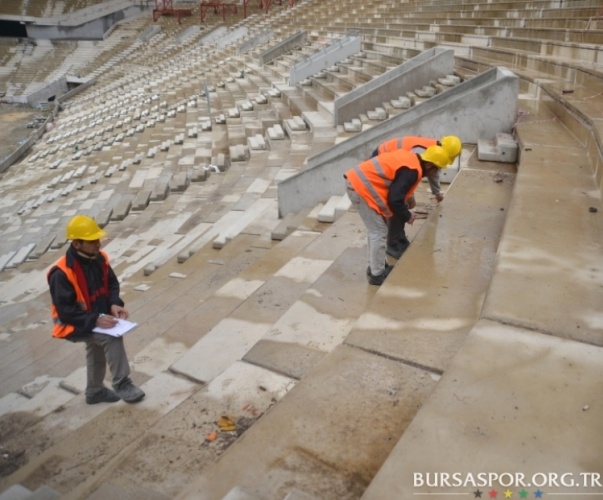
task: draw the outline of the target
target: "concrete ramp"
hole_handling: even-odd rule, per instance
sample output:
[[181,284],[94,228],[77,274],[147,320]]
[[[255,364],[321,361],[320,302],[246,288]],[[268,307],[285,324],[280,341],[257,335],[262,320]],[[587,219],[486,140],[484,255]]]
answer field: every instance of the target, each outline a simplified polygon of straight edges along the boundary
[[346,170],[367,158],[380,143],[390,138],[408,135],[440,136],[453,133],[459,136],[464,143],[477,144],[478,139],[492,139],[500,132],[509,132],[515,123],[519,85],[519,79],[505,67],[493,68],[442,93],[407,111],[377,125],[308,159],[308,168],[303,171],[284,180],[278,184],[278,203],[280,216],[325,202],[333,195],[341,195],[346,190],[342,178]]

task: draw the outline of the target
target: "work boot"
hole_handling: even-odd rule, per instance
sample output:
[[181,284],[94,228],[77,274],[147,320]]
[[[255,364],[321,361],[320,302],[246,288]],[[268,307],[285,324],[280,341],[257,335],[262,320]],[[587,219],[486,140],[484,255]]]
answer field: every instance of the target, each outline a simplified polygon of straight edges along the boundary
[[393,266],[386,264],[386,266],[383,272],[382,273],[378,275],[373,275],[370,271],[368,278],[369,284],[379,286],[383,283],[389,274]]
[[138,402],[144,398],[145,394],[142,390],[134,385],[129,378],[128,378],[116,386],[114,386],[115,393],[123,400],[128,403],[134,403]]
[[116,402],[120,400],[120,398],[114,391],[105,387],[91,396],[86,396],[86,403],[91,405],[105,402],[110,403]]
[[398,260],[407,249],[410,243],[406,242],[407,243],[399,243],[394,246],[388,246],[386,250],[386,253],[392,257]]
[[[390,272],[393,267],[393,265],[390,265],[386,260],[385,265],[385,269],[388,269],[388,273]],[[366,274],[367,276],[371,276],[371,271],[370,266],[367,266],[366,270]]]

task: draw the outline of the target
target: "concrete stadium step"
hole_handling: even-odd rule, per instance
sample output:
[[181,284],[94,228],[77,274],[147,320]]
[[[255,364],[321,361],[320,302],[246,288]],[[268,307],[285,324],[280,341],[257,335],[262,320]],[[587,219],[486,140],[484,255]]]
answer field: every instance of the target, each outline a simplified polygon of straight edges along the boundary
[[[514,464],[526,462],[525,456],[510,448],[509,443],[517,442],[515,436],[533,439],[532,435],[520,432],[509,422],[519,414],[525,429],[533,429],[543,454],[534,453],[527,462],[532,470],[542,470],[541,464],[550,464],[551,470],[557,470],[560,462],[565,467],[573,457],[573,462],[568,468],[577,473],[584,471],[586,461],[589,470],[600,470],[601,462],[589,453],[600,434],[601,414],[588,399],[597,391],[596,381],[601,380],[599,320],[597,305],[600,301],[600,288],[589,291],[589,284],[600,283],[600,263],[591,259],[601,255],[601,244],[595,235],[600,234],[600,220],[596,212],[588,212],[589,220],[581,217],[591,207],[601,209],[597,193],[601,192],[600,141],[595,124],[589,132],[570,115],[596,123],[600,86],[597,78],[593,77],[593,84],[584,80],[584,71],[565,65],[558,65],[531,57],[511,57],[513,51],[477,49],[475,45],[458,43],[455,47],[459,73],[469,69],[516,62],[515,70],[522,78],[522,90],[529,88],[533,105],[522,107],[518,127],[519,132],[526,130],[534,137],[559,137],[559,144],[535,144],[523,137],[521,157],[533,156],[540,159],[517,176],[534,181],[552,175],[551,184],[516,186],[516,191],[523,199],[504,213],[514,214],[516,221],[507,220],[504,233],[509,229],[509,240],[502,239],[495,265],[498,270],[508,274],[496,274],[491,282],[499,287],[488,290],[485,309],[487,313],[462,342],[464,331],[461,324],[449,337],[444,332],[445,322],[458,316],[456,309],[467,308],[472,298],[476,310],[483,300],[477,297],[475,282],[485,279],[482,266],[489,268],[494,260],[490,245],[485,256],[478,253],[477,237],[468,244],[462,227],[456,234],[444,233],[450,242],[464,248],[470,246],[468,261],[480,268],[477,274],[473,268],[464,275],[459,268],[449,280],[457,279],[453,286],[444,279],[444,288],[428,287],[418,278],[394,287],[389,284],[400,273],[401,265],[413,255],[409,252],[400,260],[390,278],[377,293],[377,298],[388,304],[403,300],[414,306],[413,297],[423,292],[442,301],[449,300],[450,306],[441,317],[432,318],[433,301],[418,312],[431,319],[408,320],[408,305],[388,323],[389,311],[379,307],[373,316],[365,315],[364,330],[355,330],[348,338],[356,341],[336,348],[332,354],[317,353],[313,345],[310,350],[300,341],[294,323],[297,313],[308,313],[307,304],[313,299],[322,304],[317,295],[329,293],[327,282],[334,279],[348,267],[341,262],[340,270],[336,265],[339,259],[315,282],[316,289],[303,294],[277,322],[283,333],[270,339],[262,338],[243,359],[280,372],[296,380],[303,378],[293,390],[264,417],[270,417],[264,427],[263,437],[255,438],[253,427],[247,436],[264,446],[258,455],[250,446],[253,458],[244,463],[243,471],[259,454],[260,461],[268,455],[265,436],[269,436],[270,443],[286,441],[290,435],[298,436],[305,432],[294,451],[287,450],[277,457],[277,466],[283,466],[270,479],[288,485],[277,492],[283,497],[292,489],[288,480],[299,481],[295,490],[301,495],[315,491],[322,472],[336,486],[337,496],[360,496],[387,453],[383,450],[392,448],[399,434],[398,421],[403,421],[403,427],[433,387],[443,370],[443,378],[396,448],[407,449],[408,441],[420,445],[422,449],[416,452],[416,463],[407,457],[387,462],[374,486],[378,486],[384,474],[386,489],[377,489],[373,498],[382,498],[398,491],[392,483],[391,473],[399,480],[402,471],[416,470],[419,463],[424,471],[442,465],[442,471],[452,463],[473,471],[464,447],[473,450],[487,465],[492,458],[483,455],[483,441],[476,448],[475,441],[464,440],[467,436],[465,424],[488,428],[481,424],[490,417],[480,405],[466,404],[478,399],[508,418],[503,422],[496,420],[496,424],[509,431],[500,447],[504,452],[496,456],[511,456]],[[231,266],[249,265],[249,261],[268,250],[262,242],[239,246],[242,239],[250,241],[249,235],[239,235],[217,253],[206,245],[187,261],[177,265],[170,261],[150,276],[144,277],[140,268],[134,269],[137,261],[148,249],[135,252],[133,246],[117,251],[117,266],[129,272],[124,287],[129,304],[133,304],[135,314],[143,318],[157,342],[148,342],[146,336],[131,337],[132,352],[138,353],[133,364],[138,376],[145,378],[167,369],[166,362],[173,360],[195,341],[197,330],[204,322],[204,314],[193,315],[202,297],[207,298],[217,289],[228,295],[237,286],[235,281],[225,280]],[[576,4],[577,9],[553,8],[541,2],[517,2],[453,5],[447,2],[401,4],[366,1],[360,5],[355,1],[327,0],[318,4],[311,2],[297,3],[302,8],[286,19],[290,30],[308,29],[320,32],[320,27],[338,16],[347,20],[331,32],[342,32],[357,23],[359,16],[374,25],[376,29],[382,29],[385,23],[400,22],[394,29],[401,32],[408,29],[405,25],[409,20],[420,26],[440,23],[442,32],[446,24],[463,23],[489,26],[528,26],[547,22],[564,30],[573,29],[572,22],[580,22],[586,40],[597,23],[596,17],[578,18],[582,14],[592,15],[591,6],[600,11],[600,4],[583,0]],[[238,368],[246,363],[236,362],[211,383],[216,389],[213,396],[197,400],[197,404],[183,404],[156,425],[149,439],[136,439],[131,448],[140,451],[130,456],[127,452],[115,461],[121,465],[114,470],[112,463],[103,468],[97,477],[105,479],[106,489],[102,486],[95,493],[102,498],[117,496],[126,498],[126,492],[135,498],[137,493],[127,487],[130,480],[133,484],[152,479],[139,471],[161,470],[160,464],[150,463],[155,452],[171,460],[169,465],[162,461],[166,473],[156,481],[169,487],[171,499],[198,471],[195,462],[197,446],[221,414],[253,414],[247,403],[230,406],[216,405],[216,399],[226,396],[238,401],[232,392],[227,393],[216,390],[220,385],[227,386],[241,374],[251,380],[255,375]],[[100,89],[95,99],[104,99],[102,93],[121,93],[120,87],[107,85],[107,80],[120,78],[124,91],[136,65],[154,67],[141,75],[135,87],[128,87],[132,92],[149,91],[150,87],[139,84],[146,78],[168,95],[175,96],[183,82],[179,73],[170,83],[167,72],[159,68],[157,61],[175,63],[184,56],[155,42],[165,34],[160,34],[151,41],[154,45],[153,51],[145,51],[146,58],[127,57],[130,68],[124,77],[117,61],[103,65],[104,75],[100,73],[96,87]],[[7,270],[11,279],[0,284],[1,298],[25,300],[28,294],[34,295],[44,280],[44,271],[37,272],[50,256],[44,254],[40,263],[23,262],[23,271]],[[41,298],[35,303],[28,302],[27,308],[32,317],[1,332],[2,348],[0,355],[10,360],[9,349],[4,350],[5,340],[11,348],[26,345],[25,341],[41,334],[48,335],[47,325],[38,324]],[[394,37],[377,49],[397,54],[401,53],[401,45],[424,46],[427,33],[398,37],[384,28],[381,36]],[[359,445],[369,443],[367,458],[353,456],[361,473],[349,479],[353,466],[343,470],[339,467],[351,454],[360,455],[358,446],[349,447],[351,434]],[[287,162],[291,167],[298,166],[313,148],[311,134],[306,134],[307,144],[295,143]],[[468,200],[465,204],[452,204],[459,219],[477,217],[482,211],[485,216],[495,211],[494,207],[473,207]],[[452,440],[449,447],[439,455],[434,451],[442,446],[429,440],[435,425],[451,429]],[[22,371],[32,370],[27,382],[35,381],[46,358],[55,358],[53,353],[39,350],[31,365]],[[574,138],[568,139],[567,131],[541,125],[549,121],[561,121],[593,155],[585,159]],[[23,229],[29,230],[53,217],[54,204],[41,200],[46,216],[31,218]],[[554,108],[560,107],[575,97],[574,108],[563,115],[542,115],[538,113],[547,103]],[[436,237],[426,253],[437,263],[436,271],[450,270],[437,258],[444,256],[438,251],[440,240]],[[63,158],[66,149],[53,151],[54,147],[45,149],[46,157],[39,160],[48,166]],[[556,324],[554,320],[568,308],[558,305],[568,303],[568,297],[575,297],[581,302],[567,317],[563,316]],[[554,438],[532,426],[531,421],[543,422],[550,427],[562,429]],[[324,428],[333,433],[338,441],[349,443],[343,453],[325,438]],[[570,226],[577,226],[585,233],[574,239],[556,239],[558,224],[561,235],[567,237]],[[579,415],[587,418],[586,425],[569,428],[567,422],[576,423],[570,410],[580,407]],[[546,461],[556,455],[559,448],[572,450],[568,462]],[[74,494],[84,497],[99,485],[95,477]],[[599,182],[592,187],[592,180],[583,175],[590,165],[597,165]],[[468,297],[456,297],[459,282],[463,282],[463,293],[467,282],[475,285]],[[447,224],[451,221],[447,205],[454,198],[448,197],[438,210]],[[189,47],[185,56],[193,72],[201,68],[198,58],[192,63],[193,52]],[[395,333],[396,328],[417,343],[405,342],[398,348]],[[242,392],[254,395],[260,385],[266,389],[267,381],[245,386]],[[6,313],[11,317],[18,304],[3,305],[0,314],[4,321]],[[225,257],[227,251],[247,252],[236,263]],[[324,411],[325,399],[332,399],[335,410],[342,409],[337,415]],[[498,177],[495,169],[490,171],[493,183],[507,183],[508,174]],[[453,351],[461,345],[457,358],[446,365],[446,350]],[[76,358],[81,366],[83,353],[74,351],[72,356],[64,358],[64,366]],[[181,345],[166,334],[166,342],[159,342],[160,337],[169,327],[174,338],[184,338]],[[196,418],[201,408],[213,410],[202,423]],[[64,411],[45,415],[41,422],[50,422],[49,418],[56,418],[57,425]],[[374,366],[369,363],[367,354],[372,354],[387,366]],[[168,435],[173,442],[168,453],[162,454],[162,445]],[[543,402],[541,395],[551,393],[550,387],[557,388],[555,394],[561,395]],[[548,307],[536,310],[534,300],[557,308],[552,315]],[[369,396],[359,401],[350,399],[349,394],[363,394],[364,387]],[[572,158],[563,156],[565,146],[570,156],[582,166],[577,175]],[[519,402],[519,409],[507,405],[509,393],[517,394],[511,403]],[[303,417],[308,410],[308,401],[319,400],[316,409],[310,407],[310,417]],[[426,274],[427,279],[438,280],[444,275],[434,271]],[[166,210],[179,210],[183,205],[171,202],[165,205]],[[225,435],[218,434],[216,448],[226,445]],[[255,479],[242,479],[253,486],[240,490],[258,493],[253,487]],[[357,248],[345,250],[346,259],[354,259]],[[61,138],[60,145],[67,147],[75,136]],[[543,241],[542,245],[530,245],[534,233]],[[45,433],[30,439],[38,445],[46,437]],[[519,216],[529,220],[530,227],[518,225]],[[307,396],[305,400],[291,398],[298,390]],[[10,408],[23,401],[13,393]],[[398,495],[402,498],[413,494],[417,491],[408,489]],[[192,452],[182,458],[175,450],[186,449]],[[81,404],[81,398],[74,398],[64,406]],[[559,220],[551,231],[550,213]],[[232,449],[235,457],[241,455],[238,442]],[[58,376],[57,368],[48,366],[51,377]],[[371,368],[363,381],[362,364]],[[291,426],[284,431],[280,419],[288,420]],[[216,311],[209,322],[217,325],[219,315]],[[541,92],[541,87],[555,87],[555,92]],[[550,276],[549,268],[558,270],[559,278]],[[154,498],[153,493],[146,490],[141,495],[145,498]],[[482,183],[471,181],[471,185],[479,192]],[[544,326],[552,331],[543,336],[539,329]],[[284,401],[291,401],[284,411],[278,409]],[[171,34],[161,40],[168,42],[179,35]],[[2,384],[3,392],[17,377]],[[553,194],[548,200],[543,191],[550,188]],[[160,279],[170,284],[161,292]],[[278,115],[291,112],[282,105]],[[516,345],[522,345],[527,348],[517,354]],[[137,286],[150,288],[145,292],[134,290]],[[549,166],[557,164],[557,155],[561,157],[560,168]],[[309,422],[315,422],[320,431],[315,432]],[[415,360],[435,365],[414,365]],[[582,194],[569,199],[569,191]],[[569,248],[556,253],[569,240]],[[204,267],[204,260],[212,259],[211,266]],[[210,299],[210,303],[219,307],[219,300]],[[270,24],[272,16],[260,16]],[[506,395],[502,398],[498,391],[502,386]],[[314,445],[321,435],[325,443]],[[138,227],[133,223],[129,229],[135,233]],[[564,421],[554,419],[556,414],[565,417]],[[308,356],[304,363],[298,363],[301,356]],[[493,360],[492,365],[483,360],[483,356]],[[566,340],[555,339],[553,335],[565,336]],[[525,289],[526,300],[518,300]],[[261,470],[261,466],[254,466],[250,472]],[[515,324],[516,316],[521,317],[521,324]],[[238,427],[242,430],[246,424],[244,419]],[[153,216],[162,217],[161,211],[157,210]],[[272,492],[266,483],[267,494],[269,498]],[[82,103],[92,103],[93,99],[83,99]],[[324,379],[317,375],[316,369],[320,369]],[[488,437],[500,431],[497,426]],[[3,194],[2,205],[9,204]],[[279,343],[273,341],[280,338],[288,341]],[[570,277],[578,270],[577,280]],[[513,377],[505,377],[500,374],[512,373]],[[11,179],[3,175],[3,184]],[[414,251],[418,239],[408,251]],[[539,261],[545,261],[546,273]],[[518,369],[516,361],[525,361]],[[450,416],[459,419],[451,424]],[[308,472],[294,473],[295,468]],[[190,220],[201,215],[194,212]],[[418,266],[419,270],[427,268],[426,264]],[[547,205],[554,200],[561,200],[553,205]],[[208,386],[189,399],[201,394]],[[534,371],[528,365],[535,362]],[[140,218],[152,217],[141,213]],[[77,207],[79,199],[70,207]],[[317,316],[307,314],[309,320]],[[551,161],[551,150],[556,159]],[[197,278],[197,267],[202,276]],[[377,327],[370,323],[375,318]],[[286,357],[294,352],[297,357]],[[205,53],[203,65],[209,56]],[[102,130],[106,124],[96,126]],[[452,189],[461,185],[455,182]],[[174,475],[172,479],[167,478],[169,473]],[[546,214],[540,212],[541,204]],[[497,226],[501,219],[495,217]],[[455,394],[462,399],[452,399]],[[560,32],[559,37],[569,36]],[[156,79],[152,73],[160,73]],[[382,416],[378,411],[385,408]]]
[[[104,405],[91,406],[83,405],[81,396],[73,398],[75,394],[82,394],[85,387],[85,357],[80,347],[79,352],[75,353],[79,367],[67,376],[57,379],[42,377],[22,388],[18,392],[31,394],[31,400],[12,392],[0,400],[0,408],[3,414],[2,425],[5,430],[4,443],[12,449],[22,449],[24,443],[31,441],[27,454],[30,459],[42,451],[36,442],[44,434],[50,433],[55,441],[44,439],[44,449],[84,424],[108,406]],[[173,316],[167,322],[161,319],[166,317],[165,309],[175,312],[180,307],[184,317],[191,307],[185,300],[186,296],[196,304],[204,296],[189,292],[195,286],[206,291],[215,288],[217,284],[226,282],[227,276],[221,277],[215,276],[216,265],[209,264],[208,273],[197,273],[196,280],[187,279],[169,280],[161,288],[162,292],[153,297],[153,288],[145,293],[144,298],[136,300],[126,298],[129,310],[145,330],[144,336],[133,334],[127,338],[128,351],[137,353],[132,359],[133,378],[137,381],[158,375],[169,366],[170,352],[181,353],[186,339],[187,330],[174,328],[181,335],[172,337],[172,342],[167,345],[165,339],[152,340],[173,326]],[[238,268],[254,260],[251,253],[243,253],[240,248],[231,256],[227,250],[220,253],[223,263],[228,263],[234,274]],[[75,345],[54,340],[54,346]],[[144,321],[137,319],[146,315],[148,319]],[[207,287],[210,280],[215,285]],[[67,415],[69,424],[65,425]],[[36,368],[42,363],[36,362]],[[172,297],[171,302],[165,297]],[[2,388],[6,388],[5,380]]]
[[[7,478],[0,479],[0,488],[5,489],[8,484],[20,483],[30,485],[34,483],[45,484],[62,493],[68,493],[83,482],[80,472],[88,460],[98,460],[100,455],[106,458],[98,462],[98,471],[129,451],[136,441],[148,428],[198,390],[200,386],[162,372],[141,386],[149,394],[162,395],[157,398],[148,397],[135,405],[119,402],[107,406],[103,412],[36,457]],[[81,436],[87,436],[84,443]]]
[[[40,433],[47,432],[52,428],[53,434],[58,440],[67,435],[66,431],[72,432],[81,426],[85,426],[85,422],[82,417],[76,417],[79,411],[81,414],[82,405],[77,403],[74,399],[73,404],[67,405],[61,413],[60,417],[53,414],[42,422],[32,426],[24,432],[20,432],[20,436],[17,440],[25,439],[24,436],[28,439],[33,439]],[[137,357],[144,360],[138,365],[135,358],[133,365],[139,374],[141,372],[157,376],[167,367],[161,364],[169,357],[169,353],[165,348],[165,339],[160,339],[162,346],[149,346],[149,348],[140,352]],[[285,259],[283,262],[287,261],[288,247],[296,252],[299,251],[300,236],[303,240],[306,236],[302,232],[299,235],[290,237],[290,241],[283,242],[272,250],[272,257],[265,259],[266,263],[270,263],[272,269],[277,259]],[[219,300],[228,300],[227,297],[231,294],[225,289],[240,290],[240,280],[234,280],[231,287],[225,286],[223,294],[219,289],[214,296]],[[258,277],[258,270],[262,275],[270,270],[260,262],[244,272]],[[83,381],[86,377],[80,370],[80,373],[74,373],[72,379],[74,385],[79,385],[79,389],[83,390]],[[204,301],[204,306],[209,310],[217,311],[216,307],[217,303],[210,298]],[[69,412],[71,425],[67,428],[61,427],[61,422],[65,421],[65,412]],[[309,253],[316,252],[323,253],[320,247],[308,250]],[[250,405],[254,412],[258,412],[259,404],[254,405]],[[84,415],[91,415],[89,408],[84,406]],[[183,338],[177,338],[172,335],[171,342],[183,340]],[[315,239],[317,234],[310,235],[310,240]],[[15,441],[8,442],[14,447],[16,445]],[[332,234],[326,242],[331,243]],[[272,378],[281,376],[270,375],[271,379]],[[223,382],[219,382],[218,387],[222,386]],[[207,321],[207,314],[203,314],[204,317]],[[150,362],[147,359],[154,357]],[[34,456],[33,449],[30,454]],[[231,306],[232,310],[236,306]],[[253,370],[259,370],[258,367]],[[341,243],[345,243],[344,239]],[[147,371],[151,368],[151,372]],[[242,377],[246,379],[249,377]]]
[[[329,267],[349,243],[349,237],[358,232],[358,219],[352,216],[348,219],[342,217],[337,225],[329,228],[317,238],[316,243],[310,245],[303,250],[285,266],[275,270],[273,277],[265,281],[254,282],[247,295],[242,296],[243,303],[210,330],[178,360],[169,369],[192,380],[208,383],[233,362],[244,357],[248,350],[269,332],[272,326]],[[224,345],[225,336],[229,336],[233,341]],[[268,300],[275,301],[268,310]],[[274,290],[282,290],[277,298]],[[293,238],[296,232],[287,238]],[[258,316],[260,309],[262,318]],[[242,283],[237,286],[242,288]]]
[[[409,474],[401,476],[400,471],[412,471],[424,479],[426,471],[436,471],[441,474],[456,472],[464,478],[481,470],[502,473],[502,469],[524,475],[526,484],[541,471],[563,471],[577,478],[585,471],[597,471],[600,463],[597,444],[601,431],[602,408],[592,404],[603,373],[602,348],[553,336],[546,332],[534,331],[483,318],[473,329],[432,394],[419,411],[363,495],[362,499],[405,498],[424,493],[442,496],[471,490],[472,494],[481,488],[463,487],[451,488],[444,484],[427,486]],[[578,483],[572,489],[571,495],[588,495],[601,490],[594,485]],[[510,490],[502,477],[485,486],[490,491]],[[532,453],[527,454],[517,443],[529,442]],[[496,461],[490,453],[484,453],[485,447],[498,449]],[[550,482],[539,489],[549,494],[551,489],[558,491]],[[530,421],[538,421],[538,426],[525,426]],[[563,454],[555,453],[560,449],[568,450]],[[581,426],[571,424],[580,419]],[[549,397],[555,387],[555,398]],[[581,374],[575,376],[578,365]],[[500,456],[505,456],[501,467]]]
[[[338,346],[298,383],[294,389],[248,432],[245,440],[236,443],[225,457],[205,471],[179,498],[220,498],[235,485],[261,498],[272,497],[287,484],[319,498],[327,491],[339,490],[341,495],[359,495],[370,481],[403,431],[422,403],[432,391],[437,381],[477,320],[490,279],[498,244],[513,186],[514,175],[495,171],[463,169],[448,190],[445,201],[425,222],[413,240],[410,247],[367,307],[342,345]],[[470,199],[472,210],[462,218],[455,216]],[[330,428],[328,443],[316,430]],[[355,435],[356,446],[349,447],[349,435]],[[371,450],[370,454],[358,454],[358,449]],[[253,464],[243,457],[254,455]],[[481,262],[478,273],[474,262]],[[463,293],[457,292],[461,281]],[[274,443],[268,448],[261,443]]]
[[[410,478],[400,478],[399,470],[448,472],[453,463],[454,472],[499,471],[501,466],[478,452],[485,440],[508,457],[508,463],[522,463],[521,472],[529,475],[541,470],[560,470],[577,473],[576,458],[570,453],[558,457],[552,449],[589,449],[592,441],[600,432],[600,410],[590,406],[595,382],[602,376],[603,330],[589,320],[603,297],[603,292],[589,279],[569,279],[573,269],[590,269],[591,273],[603,273],[600,256],[603,249],[603,236],[588,207],[600,203],[593,169],[581,167],[589,162],[587,150],[554,114],[559,108],[543,106],[536,108],[524,102],[534,113],[516,128],[521,147],[520,165],[491,281],[479,321],[468,336],[433,394],[419,412],[365,493],[363,499],[382,498],[384,493],[405,497],[434,489],[414,484]],[[550,435],[550,429],[563,428],[585,410],[590,412],[589,418],[572,432]],[[505,443],[523,441],[527,435],[538,451],[526,459],[520,447],[507,447]],[[439,435],[436,443],[422,430],[438,428],[443,414],[448,422],[446,436]],[[555,169],[543,158],[544,150],[555,149]],[[524,422],[532,420],[535,414],[543,427],[526,429]],[[581,464],[578,470],[596,470],[596,459],[589,465]],[[553,410],[550,387],[564,387],[555,396]],[[581,364],[581,373],[577,378],[573,373],[575,364]],[[471,427],[480,430],[476,433],[465,431]],[[554,232],[550,226],[552,220],[556,220]],[[456,454],[462,448],[462,457]]]

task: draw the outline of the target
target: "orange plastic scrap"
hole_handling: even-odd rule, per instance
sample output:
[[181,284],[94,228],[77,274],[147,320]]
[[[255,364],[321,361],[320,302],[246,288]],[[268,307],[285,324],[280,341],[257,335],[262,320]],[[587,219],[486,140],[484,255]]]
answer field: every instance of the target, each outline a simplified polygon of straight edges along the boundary
[[218,432],[216,431],[212,431],[211,433],[207,435],[205,439],[207,442],[211,442],[215,441],[218,436]]
[[219,420],[216,422],[219,427],[221,431],[225,432],[232,431],[236,431],[236,424],[227,416],[221,416]]

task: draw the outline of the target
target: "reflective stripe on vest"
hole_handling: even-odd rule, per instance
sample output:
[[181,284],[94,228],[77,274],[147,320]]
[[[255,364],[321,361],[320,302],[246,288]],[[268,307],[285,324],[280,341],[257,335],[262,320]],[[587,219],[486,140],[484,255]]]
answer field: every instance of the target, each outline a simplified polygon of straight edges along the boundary
[[[55,268],[58,268],[65,273],[66,276],[73,287],[76,294],[76,304],[84,311],[88,310],[86,306],[84,296],[78,284],[74,270],[67,265],[67,260],[66,256],[62,256],[49,270],[48,277]],[[75,329],[73,325],[65,324],[60,321],[59,315],[54,302],[51,306],[51,313],[53,324],[53,329],[52,333],[53,337],[64,338],[73,333]],[[108,255],[101,251],[102,255],[104,256],[106,265],[109,264]]]
[[353,188],[366,202],[370,207],[385,217],[391,217],[392,213],[387,201],[389,188],[399,169],[406,168],[417,172],[417,180],[407,193],[405,198],[406,202],[412,195],[422,178],[422,170],[420,162],[416,154],[402,150],[397,150],[370,159],[349,170],[345,175]]

